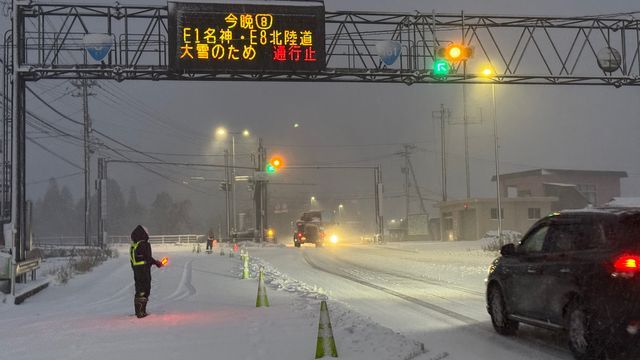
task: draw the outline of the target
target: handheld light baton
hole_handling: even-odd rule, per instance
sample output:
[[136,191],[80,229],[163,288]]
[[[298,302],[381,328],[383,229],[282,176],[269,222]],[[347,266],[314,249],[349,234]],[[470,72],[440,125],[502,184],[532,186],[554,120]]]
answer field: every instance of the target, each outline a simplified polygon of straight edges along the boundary
[[161,260],[161,262],[162,266],[166,266],[168,263],[168,259],[167,257],[163,257]]

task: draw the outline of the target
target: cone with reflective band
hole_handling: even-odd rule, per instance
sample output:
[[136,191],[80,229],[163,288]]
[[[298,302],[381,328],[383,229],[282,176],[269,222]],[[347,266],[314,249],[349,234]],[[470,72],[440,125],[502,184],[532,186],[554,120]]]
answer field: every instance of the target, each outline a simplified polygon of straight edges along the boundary
[[315,359],[319,359],[329,357],[338,358],[337,350],[333,334],[327,305],[325,301],[321,301],[321,305],[319,325]]
[[244,253],[242,255],[243,264],[243,268],[242,279],[249,279],[250,275],[249,268],[249,258],[248,254]]
[[270,307],[269,302],[267,297],[266,290],[264,283],[264,277],[263,270],[260,270],[259,275],[259,279],[258,292],[256,302],[256,307]]

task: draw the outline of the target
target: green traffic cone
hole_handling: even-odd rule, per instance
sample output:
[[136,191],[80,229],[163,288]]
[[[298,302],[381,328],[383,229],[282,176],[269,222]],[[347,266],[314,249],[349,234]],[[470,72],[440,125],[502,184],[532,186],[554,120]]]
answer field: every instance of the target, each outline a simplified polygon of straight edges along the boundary
[[334,358],[338,358],[337,350],[333,334],[327,304],[324,300],[321,303],[320,317],[319,322],[317,342],[315,359],[320,359],[329,356]]
[[269,307],[270,305],[267,297],[266,290],[264,283],[264,275],[262,270],[261,269],[259,275],[259,279],[258,292],[256,302],[256,307]]
[[250,278],[249,265],[249,258],[248,254],[242,254],[243,266],[242,280],[243,279],[248,279]]

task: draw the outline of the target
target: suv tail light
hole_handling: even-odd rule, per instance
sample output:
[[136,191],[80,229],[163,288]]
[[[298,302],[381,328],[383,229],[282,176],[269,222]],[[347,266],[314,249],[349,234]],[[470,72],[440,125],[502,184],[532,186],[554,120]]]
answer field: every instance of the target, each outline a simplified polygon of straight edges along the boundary
[[297,234],[297,238],[300,239],[303,237],[303,233],[302,232],[298,232]]
[[636,255],[628,254],[623,254],[616,258],[613,263],[614,271],[613,276],[616,277],[626,277],[624,278],[634,277],[636,273],[640,273],[640,256]]

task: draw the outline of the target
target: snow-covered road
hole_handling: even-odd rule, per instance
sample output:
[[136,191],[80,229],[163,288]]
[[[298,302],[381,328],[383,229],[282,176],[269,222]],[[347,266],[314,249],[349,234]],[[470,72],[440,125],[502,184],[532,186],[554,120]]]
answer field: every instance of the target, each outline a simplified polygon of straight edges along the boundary
[[307,284],[320,287],[333,298],[348,305],[356,311],[370,317],[376,322],[423,343],[434,353],[449,353],[451,359],[469,360],[498,359],[573,359],[566,348],[564,336],[524,325],[516,338],[507,338],[494,333],[486,310],[484,296],[484,280],[489,264],[496,255],[480,250],[478,242],[465,243],[409,243],[378,246],[356,245],[322,248],[304,247],[300,249],[292,248],[263,248],[251,249],[252,254],[271,264],[284,273]]
[[[124,359],[149,360],[165,359],[278,360],[314,359],[317,340],[320,302],[325,296],[291,279],[280,277],[276,271],[267,272],[267,282],[273,286],[267,290],[271,308],[256,308],[256,271],[252,272],[253,279],[240,280],[240,259],[216,254],[193,253],[188,247],[154,246],[155,257],[170,256],[169,267],[152,270],[152,291],[148,309],[151,315],[143,320],[133,317],[133,279],[126,248],[122,248],[120,258],[110,260],[86,274],[78,275],[63,285],[53,285],[19,305],[0,302],[0,359],[22,360],[79,359],[103,360]],[[392,360],[429,360],[434,358],[422,350],[422,345],[379,325],[338,303],[328,300],[340,358],[352,360],[387,359]],[[285,252],[289,249],[279,248],[275,252]],[[281,291],[273,291],[277,283]]]

